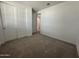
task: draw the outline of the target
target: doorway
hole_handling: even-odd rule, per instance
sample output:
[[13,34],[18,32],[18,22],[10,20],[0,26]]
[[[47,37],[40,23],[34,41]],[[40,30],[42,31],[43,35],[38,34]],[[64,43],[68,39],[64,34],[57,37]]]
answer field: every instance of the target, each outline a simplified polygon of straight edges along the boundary
[[40,33],[40,24],[41,18],[41,14],[36,12],[33,10],[32,11],[32,17],[33,15],[32,20],[32,34],[39,33]]
[[37,32],[40,32],[40,22],[41,18],[39,13],[37,16]]

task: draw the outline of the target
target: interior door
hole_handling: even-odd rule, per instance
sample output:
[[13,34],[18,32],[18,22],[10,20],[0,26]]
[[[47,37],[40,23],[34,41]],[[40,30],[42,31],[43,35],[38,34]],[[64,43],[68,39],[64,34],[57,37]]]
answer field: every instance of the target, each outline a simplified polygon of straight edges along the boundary
[[2,17],[4,30],[6,39],[4,40],[6,41],[11,40],[17,38],[17,34],[16,31],[17,33],[16,28],[16,19],[15,14],[16,16],[15,10],[16,12],[16,7],[14,7],[14,6],[2,3],[1,6]]

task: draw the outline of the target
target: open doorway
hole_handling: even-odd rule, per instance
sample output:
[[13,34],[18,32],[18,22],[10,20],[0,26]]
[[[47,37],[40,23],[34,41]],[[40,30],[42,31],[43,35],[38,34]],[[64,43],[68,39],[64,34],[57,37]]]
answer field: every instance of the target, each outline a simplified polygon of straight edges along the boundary
[[37,32],[40,32],[40,23],[41,17],[39,13],[37,16]]
[[38,27],[37,23],[38,24],[37,18],[38,18],[37,10],[36,12],[33,8],[32,10],[32,34],[34,34],[38,32],[37,27]]
[[40,33],[40,26],[41,14],[36,12],[37,11],[32,10],[32,34],[39,33]]

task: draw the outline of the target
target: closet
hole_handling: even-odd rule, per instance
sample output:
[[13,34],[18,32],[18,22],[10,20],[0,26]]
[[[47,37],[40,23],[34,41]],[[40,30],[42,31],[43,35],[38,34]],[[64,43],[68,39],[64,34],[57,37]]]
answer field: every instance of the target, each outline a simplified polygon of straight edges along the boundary
[[[0,10],[1,13],[0,14],[1,14],[1,19],[0,19],[0,36],[1,36],[0,38],[2,37],[4,37],[4,39],[2,38],[2,39],[5,42],[5,41],[13,40],[14,39],[22,37],[27,36],[27,29],[26,29],[28,27],[26,25],[27,24],[27,17],[26,14],[28,14],[26,13],[26,8],[20,8],[20,7],[17,7],[6,3],[0,3],[0,7],[2,8]],[[3,34],[1,34],[1,31]],[[0,42],[1,42],[1,39],[0,39]],[[2,36],[1,35],[2,35]]]
[[6,37],[5,41],[13,39],[15,39],[17,34],[16,31],[16,24],[15,11],[16,7],[12,6],[7,4],[1,3],[1,12],[3,25],[3,29],[5,34],[5,39]]
[[4,35],[3,37],[4,34],[2,24],[1,13],[1,7],[0,9],[0,46],[3,42],[4,44]]
[[16,20],[17,24],[17,32],[18,38],[22,37],[27,35],[27,22],[26,9],[24,8],[17,8],[16,12],[17,14],[17,22]]

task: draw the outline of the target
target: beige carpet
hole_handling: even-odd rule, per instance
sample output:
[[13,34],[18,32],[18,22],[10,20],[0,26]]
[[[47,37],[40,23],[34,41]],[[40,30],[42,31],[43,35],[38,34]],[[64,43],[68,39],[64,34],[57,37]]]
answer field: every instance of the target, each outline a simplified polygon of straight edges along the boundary
[[33,36],[29,37],[27,37],[19,39],[14,40],[7,42],[0,47],[0,57],[31,57],[29,58],[36,57],[34,58],[38,57],[43,58],[41,57],[47,58],[48,57],[57,58],[61,58],[65,57],[63,58],[67,57],[65,58],[72,57],[77,57],[77,53],[76,46],[71,44],[66,43],[62,41],[52,38],[39,34],[34,34]]

